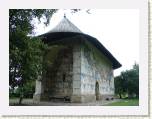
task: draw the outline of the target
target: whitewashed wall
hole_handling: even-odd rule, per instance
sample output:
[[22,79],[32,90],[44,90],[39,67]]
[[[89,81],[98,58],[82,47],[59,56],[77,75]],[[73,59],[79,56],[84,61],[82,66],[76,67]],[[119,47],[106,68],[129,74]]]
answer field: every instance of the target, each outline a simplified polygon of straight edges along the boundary
[[112,65],[110,61],[98,50],[92,45],[89,42],[85,41],[85,46],[83,43],[81,46],[81,93],[82,95],[95,94],[95,85],[97,81],[99,84],[99,93],[102,95],[109,95],[114,94],[114,81]]

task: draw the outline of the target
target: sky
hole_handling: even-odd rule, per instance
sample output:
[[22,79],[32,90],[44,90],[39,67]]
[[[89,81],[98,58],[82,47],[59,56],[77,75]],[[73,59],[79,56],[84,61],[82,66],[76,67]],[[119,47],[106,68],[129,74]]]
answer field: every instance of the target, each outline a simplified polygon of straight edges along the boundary
[[126,70],[131,69],[134,63],[139,63],[139,11],[135,9],[90,9],[90,14],[87,13],[85,9],[79,12],[75,13],[71,13],[71,11],[66,9],[61,9],[63,10],[60,10],[52,16],[49,26],[46,27],[46,26],[40,23],[40,24],[36,23],[36,30],[35,28],[36,35],[39,35],[45,33],[53,28],[60,22],[64,15],[65,14],[68,19],[84,33],[92,36],[96,38],[100,41],[122,65],[122,67],[115,70],[114,71],[114,76],[115,76],[119,75],[121,71],[125,71]]

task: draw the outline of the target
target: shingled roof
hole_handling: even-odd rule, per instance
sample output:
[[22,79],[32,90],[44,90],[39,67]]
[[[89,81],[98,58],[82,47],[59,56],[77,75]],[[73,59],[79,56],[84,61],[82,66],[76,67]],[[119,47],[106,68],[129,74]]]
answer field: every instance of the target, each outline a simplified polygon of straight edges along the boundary
[[80,29],[79,29],[64,16],[64,17],[58,25],[54,28],[48,32],[44,34],[40,35],[40,36],[48,38],[46,42],[51,42],[56,40],[54,39],[60,39],[64,37],[68,37],[72,36],[70,37],[77,35],[83,35],[85,38],[86,39],[91,43],[101,52],[112,62],[113,69],[117,69],[117,68],[121,67],[121,65],[117,60],[103,45],[95,38],[89,35],[82,32],[81,31]]
[[59,23],[56,27],[49,31],[48,33],[59,32],[71,32],[78,33],[82,33],[80,29],[79,29],[71,22],[65,17],[67,16],[64,16],[64,17]]

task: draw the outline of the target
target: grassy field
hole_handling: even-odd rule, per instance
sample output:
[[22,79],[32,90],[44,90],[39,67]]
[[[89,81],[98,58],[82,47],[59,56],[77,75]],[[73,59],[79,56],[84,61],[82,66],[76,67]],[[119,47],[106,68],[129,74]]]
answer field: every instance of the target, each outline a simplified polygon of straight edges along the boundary
[[123,99],[120,101],[116,102],[105,105],[106,106],[139,106],[139,99]]

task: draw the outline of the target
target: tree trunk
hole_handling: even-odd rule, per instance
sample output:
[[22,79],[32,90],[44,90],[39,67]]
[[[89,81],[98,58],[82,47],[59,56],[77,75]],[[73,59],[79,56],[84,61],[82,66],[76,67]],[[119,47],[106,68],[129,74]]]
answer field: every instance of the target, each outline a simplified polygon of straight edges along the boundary
[[22,102],[24,95],[23,90],[23,86],[21,89],[19,100],[19,105],[23,104],[22,103]]
[[22,103],[22,102],[24,95],[24,88],[23,83],[24,85],[24,80],[22,80],[21,83],[21,88],[20,92],[19,105],[23,104]]
[[23,104],[22,103],[23,97],[21,94],[19,100],[19,105]]
[[120,93],[119,94],[120,99],[122,99],[122,97]]

